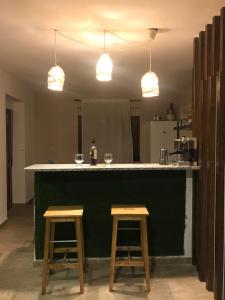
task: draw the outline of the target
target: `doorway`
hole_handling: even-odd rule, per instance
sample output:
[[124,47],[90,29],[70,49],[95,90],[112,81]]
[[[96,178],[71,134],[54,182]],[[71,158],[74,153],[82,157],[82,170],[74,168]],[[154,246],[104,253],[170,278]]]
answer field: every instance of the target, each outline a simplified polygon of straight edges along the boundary
[[26,187],[25,182],[25,174],[24,170],[25,164],[25,115],[24,102],[16,99],[6,94],[6,143],[7,175],[7,204],[8,210],[15,204],[21,204],[26,203],[25,191]]
[[12,194],[12,176],[13,156],[13,110],[7,108],[6,111],[6,149],[7,177],[7,210],[10,210],[12,207],[12,201],[13,203]]

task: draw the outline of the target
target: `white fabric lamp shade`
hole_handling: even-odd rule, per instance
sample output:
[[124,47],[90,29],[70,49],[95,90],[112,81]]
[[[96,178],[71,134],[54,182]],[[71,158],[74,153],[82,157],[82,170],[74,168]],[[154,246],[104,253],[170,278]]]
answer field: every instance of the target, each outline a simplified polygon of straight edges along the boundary
[[110,58],[109,54],[105,53],[103,53],[100,57],[98,61],[97,60],[96,69],[96,76],[97,80],[102,81],[109,81],[111,80],[112,68],[112,62]]
[[147,98],[150,97],[154,97],[159,95],[159,90],[158,79],[157,75],[153,72],[150,72],[150,71],[143,75],[143,76],[141,80],[142,96]]
[[57,91],[62,91],[63,89],[64,84],[65,76],[64,72],[62,68],[56,65],[49,70],[48,75],[48,89],[54,90]]

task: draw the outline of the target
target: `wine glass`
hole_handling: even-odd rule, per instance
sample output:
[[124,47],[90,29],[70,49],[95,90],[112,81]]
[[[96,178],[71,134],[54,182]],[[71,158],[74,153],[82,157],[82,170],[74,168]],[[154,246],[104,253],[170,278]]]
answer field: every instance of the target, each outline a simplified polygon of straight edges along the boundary
[[84,161],[84,155],[82,154],[75,154],[75,160],[76,164],[81,165]]
[[112,153],[105,153],[104,156],[104,160],[106,164],[110,164],[112,162],[113,158]]

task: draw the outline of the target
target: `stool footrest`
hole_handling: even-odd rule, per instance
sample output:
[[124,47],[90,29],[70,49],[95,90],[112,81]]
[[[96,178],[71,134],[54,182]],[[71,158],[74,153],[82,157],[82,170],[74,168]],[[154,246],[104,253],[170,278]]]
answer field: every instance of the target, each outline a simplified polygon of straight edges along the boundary
[[141,246],[116,246],[116,250],[119,251],[141,251]]
[[77,242],[77,240],[50,240],[49,243],[64,243]]
[[48,265],[48,269],[74,269],[74,268],[79,266],[79,263],[77,262],[70,262],[68,263],[49,263]]
[[76,254],[77,250],[77,247],[61,247],[59,248],[54,248],[54,253],[62,253],[66,252],[69,253],[73,253],[75,252]]
[[144,266],[144,260],[116,260],[115,262],[115,266]]
[[137,231],[138,230],[139,232],[140,228],[138,227],[134,228],[136,227],[121,227],[119,228],[118,229],[118,230],[122,230],[127,231],[132,230]]
[[65,218],[59,217],[54,217],[56,218],[51,218],[51,222],[54,223],[59,223],[70,222],[74,222],[76,217],[75,218],[69,217]]

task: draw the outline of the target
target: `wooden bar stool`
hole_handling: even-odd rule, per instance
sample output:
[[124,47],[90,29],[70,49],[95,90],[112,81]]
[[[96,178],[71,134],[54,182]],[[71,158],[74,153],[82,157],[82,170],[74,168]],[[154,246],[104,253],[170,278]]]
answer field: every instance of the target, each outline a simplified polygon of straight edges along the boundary
[[[45,222],[45,233],[44,252],[44,256],[42,278],[42,294],[46,293],[47,276],[49,271],[55,269],[70,269],[79,268],[80,289],[80,293],[84,293],[84,252],[83,231],[82,222],[83,210],[83,206],[50,206],[44,214]],[[59,222],[75,222],[76,239],[72,240],[54,241],[55,223]],[[53,262],[53,253],[64,253],[64,262]],[[77,262],[68,262],[67,258],[67,254],[72,252],[77,253]],[[57,243],[72,243],[70,242],[76,243],[76,247],[59,247],[55,248],[54,245]]]
[[[150,289],[149,278],[149,266],[148,247],[147,224],[147,216],[149,215],[148,211],[145,206],[141,205],[113,205],[111,208],[111,214],[113,217],[112,242],[111,255],[111,262],[110,277],[109,290],[112,291],[113,289],[115,269],[116,266],[143,266],[145,271],[146,289],[149,293]],[[118,221],[140,221],[140,228],[141,246],[117,246],[117,231],[120,229],[132,229],[130,228],[118,228]],[[128,251],[128,259],[124,260],[125,259],[116,259],[116,251]],[[142,259],[132,259],[130,253],[132,251],[142,251]]]

